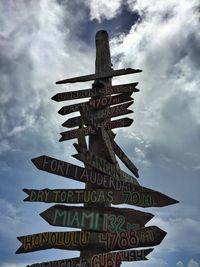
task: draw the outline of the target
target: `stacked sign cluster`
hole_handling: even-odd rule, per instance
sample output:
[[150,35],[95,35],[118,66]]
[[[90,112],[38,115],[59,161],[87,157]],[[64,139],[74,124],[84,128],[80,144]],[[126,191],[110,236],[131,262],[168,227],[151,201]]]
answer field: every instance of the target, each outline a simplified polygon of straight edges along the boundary
[[[56,101],[64,101],[85,98],[91,98],[86,102],[65,106],[58,111],[62,115],[79,111],[79,116],[73,117],[63,123],[64,128],[78,127],[75,129],[69,130],[61,133],[61,141],[72,139],[77,139],[77,143],[73,143],[78,153],[72,156],[84,163],[85,168],[44,155],[32,159],[33,164],[39,169],[51,173],[85,183],[89,185],[84,189],[44,189],[40,190],[28,189],[23,190],[28,196],[25,201],[52,203],[60,203],[49,208],[40,214],[43,219],[53,226],[70,227],[82,229],[83,231],[47,232],[17,237],[22,244],[16,253],[24,253],[54,248],[56,249],[77,250],[81,252],[81,257],[33,264],[27,266],[36,267],[75,267],[112,267],[119,266],[124,261],[132,261],[147,260],[146,256],[154,249],[150,248],[159,244],[167,233],[156,226],[144,226],[152,219],[153,214],[129,208],[121,208],[111,207],[111,205],[126,204],[141,207],[160,207],[177,203],[177,201],[157,191],[139,185],[137,178],[139,177],[137,168],[115,141],[115,135],[112,128],[127,127],[134,121],[130,118],[110,119],[115,117],[133,113],[128,107],[133,104],[132,93],[140,91],[136,88],[138,83],[132,83],[112,86],[102,82],[115,76],[140,72],[140,70],[128,69],[112,70],[105,72],[63,80],[56,83],[81,82],[95,80],[90,89],[59,93],[51,98]],[[85,138],[88,135],[97,137],[104,146],[107,158],[101,157],[90,150]],[[116,157],[120,159],[131,172],[133,176],[120,169]],[[86,206],[75,206],[62,204],[78,204],[79,202]],[[148,247],[147,249],[134,249],[140,247]],[[90,252],[84,254],[83,251]]]

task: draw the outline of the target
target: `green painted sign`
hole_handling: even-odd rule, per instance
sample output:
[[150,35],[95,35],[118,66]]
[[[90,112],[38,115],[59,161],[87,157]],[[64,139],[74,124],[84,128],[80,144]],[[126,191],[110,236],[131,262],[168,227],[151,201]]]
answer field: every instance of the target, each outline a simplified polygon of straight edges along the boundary
[[152,214],[131,209],[123,208],[115,208],[111,207],[107,208],[97,207],[79,207],[73,206],[55,205],[46,210],[39,215],[51,225],[65,227],[80,228],[84,230],[103,232],[117,232],[128,231],[132,229],[137,229],[140,227],[145,225],[153,216]]

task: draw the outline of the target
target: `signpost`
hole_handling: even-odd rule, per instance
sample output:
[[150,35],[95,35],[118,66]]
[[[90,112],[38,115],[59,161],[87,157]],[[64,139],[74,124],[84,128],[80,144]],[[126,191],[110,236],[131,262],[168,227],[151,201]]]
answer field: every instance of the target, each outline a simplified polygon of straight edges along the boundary
[[[146,256],[153,250],[152,248],[139,250],[126,250],[141,247],[149,247],[159,245],[167,233],[156,226],[144,226],[155,215],[130,208],[121,208],[111,207],[111,205],[126,204],[145,208],[150,207],[161,207],[177,203],[178,201],[159,192],[142,186],[138,182],[138,169],[130,159],[114,140],[115,136],[111,129],[130,126],[134,120],[126,117],[114,120],[112,118],[133,113],[128,108],[133,102],[131,96],[133,92],[138,92],[137,82],[112,86],[112,76],[124,75],[141,72],[141,70],[132,68],[113,70],[111,62],[107,31],[99,31],[96,35],[96,50],[95,73],[93,74],[65,79],[55,83],[59,84],[81,82],[93,80],[92,88],[88,89],[58,93],[51,98],[56,102],[90,97],[89,101],[70,105],[64,106],[57,112],[64,115],[80,111],[80,115],[69,119],[61,125],[65,127],[78,127],[78,128],[63,132],[59,141],[63,141],[78,138],[78,143],[73,144],[79,153],[73,156],[84,163],[84,168],[58,159],[43,155],[32,159],[33,164],[40,170],[85,183],[85,189],[22,189],[28,196],[23,200],[27,202],[60,203],[51,207],[39,214],[47,223],[54,226],[80,228],[82,231],[47,232],[17,237],[21,244],[16,253],[25,253],[53,248],[67,250],[79,250],[81,257],[33,264],[26,267],[120,267],[123,261],[132,261],[147,260]],[[117,156],[134,175],[134,177],[128,174],[119,167]],[[85,206],[70,206],[60,204],[82,204]],[[88,141],[84,137],[89,135]]]

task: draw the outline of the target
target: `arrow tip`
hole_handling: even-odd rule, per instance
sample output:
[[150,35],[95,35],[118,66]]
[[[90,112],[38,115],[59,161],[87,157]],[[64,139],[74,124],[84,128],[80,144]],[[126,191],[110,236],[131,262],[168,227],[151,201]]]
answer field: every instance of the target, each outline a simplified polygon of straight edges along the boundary
[[39,169],[42,167],[43,161],[45,156],[44,155],[42,156],[31,159],[32,163]]
[[57,94],[53,96],[52,95],[51,99],[57,102],[58,102],[58,96],[57,98],[58,94]]

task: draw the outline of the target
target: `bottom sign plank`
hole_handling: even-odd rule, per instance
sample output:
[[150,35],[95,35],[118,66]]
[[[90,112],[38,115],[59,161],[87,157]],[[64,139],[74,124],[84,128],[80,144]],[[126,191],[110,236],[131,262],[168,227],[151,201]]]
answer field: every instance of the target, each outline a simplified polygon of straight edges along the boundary
[[149,260],[145,257],[153,251],[152,247],[151,249],[137,250],[128,250],[109,253],[106,253],[96,254],[91,257],[91,259],[87,258],[88,259],[82,258],[76,258],[66,259],[54,261],[40,263],[36,263],[31,265],[27,265],[26,267],[79,267],[103,267],[101,266],[108,267],[114,267],[118,265],[123,261],[127,261],[129,262],[147,260]]
[[83,231],[71,232],[50,232],[38,233],[31,235],[16,237],[22,244],[16,252],[16,254],[25,253],[53,248],[57,249],[72,250],[95,250],[97,246],[99,250],[103,252],[115,250],[122,250],[132,248],[143,247],[147,247],[159,245],[167,233],[156,226],[150,226],[129,231],[124,231],[117,233],[100,233]]

